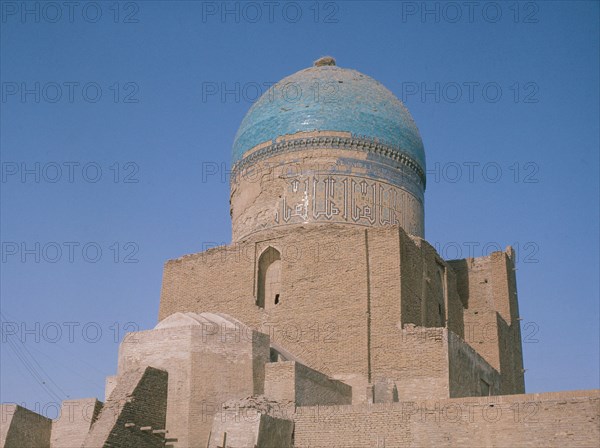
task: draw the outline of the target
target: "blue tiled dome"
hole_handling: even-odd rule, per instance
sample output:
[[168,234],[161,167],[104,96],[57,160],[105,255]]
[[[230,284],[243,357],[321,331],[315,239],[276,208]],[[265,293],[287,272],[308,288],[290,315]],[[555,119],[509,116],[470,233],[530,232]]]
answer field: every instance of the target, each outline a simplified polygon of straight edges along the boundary
[[305,69],[285,78],[265,92],[250,109],[243,120],[235,137],[233,148],[233,164],[239,161],[247,151],[259,144],[276,139],[278,137],[303,131],[344,131],[360,137],[378,141],[411,158],[425,171],[425,157],[423,145],[419,132],[408,110],[398,98],[380,83],[372,78],[354,70],[341,68],[334,65],[320,65],[318,60],[315,66]]

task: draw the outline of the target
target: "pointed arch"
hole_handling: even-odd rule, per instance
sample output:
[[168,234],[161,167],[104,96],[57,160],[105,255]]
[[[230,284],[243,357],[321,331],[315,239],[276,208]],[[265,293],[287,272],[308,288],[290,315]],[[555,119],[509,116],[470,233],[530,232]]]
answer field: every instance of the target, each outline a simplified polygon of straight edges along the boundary
[[270,246],[260,255],[258,262],[258,283],[256,304],[261,308],[268,309],[273,307],[281,303],[281,256],[278,250]]

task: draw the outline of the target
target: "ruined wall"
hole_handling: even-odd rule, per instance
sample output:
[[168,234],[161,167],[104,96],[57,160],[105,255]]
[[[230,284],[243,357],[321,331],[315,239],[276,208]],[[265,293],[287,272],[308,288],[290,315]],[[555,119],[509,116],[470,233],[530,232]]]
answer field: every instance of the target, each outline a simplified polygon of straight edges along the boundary
[[[419,238],[410,237],[402,229],[390,228],[367,232],[369,252],[371,330],[370,335],[370,345],[371,383],[390,382],[395,383],[399,399],[449,397],[448,370],[448,348],[444,326],[463,335],[462,304],[456,290],[454,274],[429,244]],[[425,328],[424,321],[431,328]]]
[[443,397],[449,397],[448,345],[447,340],[447,330],[443,328],[433,328],[415,327],[409,325],[401,330],[394,340],[399,346],[398,351],[389,351],[389,356],[396,366],[389,376],[396,384],[400,401],[428,398]]
[[294,424],[291,420],[276,418],[266,414],[261,415],[258,439],[256,446],[263,448],[293,448],[293,432]]
[[[400,230],[396,228],[389,228],[374,232],[365,230],[365,244],[368,250],[368,261],[367,268],[368,280],[367,313],[366,317],[368,326],[369,347],[368,356],[368,383],[372,383],[382,378],[396,378],[398,369],[402,368],[398,364],[402,357],[398,354],[402,347],[402,342],[399,337],[401,325],[401,286],[400,247]],[[363,394],[367,384],[360,385],[360,389],[354,391],[355,395]]]
[[238,447],[253,447],[257,446],[258,436],[260,428],[261,413],[256,411],[247,410],[240,416],[233,417],[228,415],[219,413],[215,415],[207,448]]
[[493,368],[466,342],[446,328],[431,328],[406,325],[402,330],[392,329],[388,335],[388,345],[382,353],[386,353],[389,359],[387,368],[372,378],[375,384],[384,382],[393,384],[399,401],[434,398],[444,398],[482,395],[481,380],[490,385],[489,394],[498,395],[501,391],[501,384],[499,372]]
[[[411,354],[400,354],[404,346],[401,339],[400,264],[399,229],[394,227],[377,229],[351,228],[335,224],[316,228],[297,227],[294,232],[269,231],[237,248],[221,248],[169,262],[165,268],[160,317],[182,310],[225,312],[266,333],[310,367],[353,386],[355,391],[352,399],[366,401],[365,388],[375,377],[398,377],[415,357]],[[256,283],[256,259],[267,247],[273,247],[281,253],[282,269],[281,301],[277,306],[264,310],[255,305]],[[428,373],[421,372],[420,380]],[[221,276],[226,271],[229,277]]]
[[459,337],[449,331],[448,336],[449,382],[449,398],[497,395],[501,395],[501,380],[500,375],[497,370],[491,367],[472,347]]
[[349,386],[339,381],[330,379],[324,375],[299,363],[295,363],[296,377],[296,382],[295,387],[297,400],[296,401],[298,406],[307,406],[321,404],[325,405],[334,404],[351,404],[352,400],[352,388]]
[[465,309],[465,340],[496,370],[501,374],[500,394],[523,393],[524,387],[520,333],[516,332],[514,327],[519,325],[518,321],[514,326],[508,325],[498,313],[492,310],[488,311],[479,311],[471,312]]
[[1,417],[0,422],[0,448],[21,448],[25,447],[50,448],[50,441],[52,421],[45,417],[16,404],[0,404]]
[[[188,399],[191,393],[191,328],[185,329],[174,329],[152,330],[128,334],[119,347],[118,375],[115,380],[111,382],[112,387],[118,387],[121,380],[121,376],[129,370],[146,366],[165,369],[169,372],[166,425],[172,437],[181,439],[185,442],[189,427]],[[178,409],[177,415],[173,414],[172,409]]]
[[465,338],[502,376],[501,390],[503,394],[524,393],[524,378],[521,337],[514,263],[514,252],[509,247],[506,252],[496,252],[484,257],[455,260],[448,262],[455,272],[458,292],[467,305],[464,314]]
[[262,393],[264,381],[264,367],[269,358],[269,339],[267,335],[247,331],[243,326],[223,325],[207,321],[203,325],[186,316],[175,315],[162,323],[168,327],[140,332],[130,333],[120,346],[119,355],[119,376],[117,387],[122,373],[134,368],[149,366],[163,369],[169,373],[167,415],[168,437],[178,439],[179,445],[191,448],[198,446],[204,448],[208,439],[213,416],[223,402],[229,399]]
[[465,310],[464,318],[465,326],[465,340],[494,368],[500,372],[499,330],[502,319],[495,311],[478,311],[472,312],[469,310]]
[[269,399],[281,402],[294,402],[296,406],[308,406],[320,404],[324,405],[335,404],[352,404],[352,388],[344,383],[329,378],[323,374],[294,361],[266,363],[265,396]]
[[[405,397],[431,398],[436,396],[449,397],[447,349],[433,342],[443,333],[433,331],[430,338],[424,337],[425,343],[415,343],[413,332],[402,327],[412,324],[441,329],[446,327],[460,336],[464,336],[463,303],[458,293],[455,273],[423,239],[408,236],[400,227],[366,228],[330,224],[321,226],[298,226],[290,230],[267,230],[233,246],[221,247],[167,262],[165,266],[159,319],[178,311],[224,312],[263,332],[296,356],[301,363],[352,386],[354,403],[368,401],[368,385],[378,381],[394,380]],[[281,274],[278,303],[266,308],[257,306],[259,259],[271,247],[280,254]]]
[[278,418],[251,408],[242,409],[238,408],[232,412],[226,412],[215,415],[210,438],[207,448],[239,447],[281,448],[293,448],[293,420]]
[[483,447],[506,448],[546,447],[552,448],[597,446],[600,435],[599,414],[600,390],[581,391],[455,399],[387,404],[298,408],[295,417],[295,448],[355,448],[359,446],[412,447],[452,447],[479,448]]
[[421,244],[417,245],[409,236],[400,232],[399,235],[400,241],[399,245],[401,272],[401,325],[411,324],[421,326],[424,320],[425,306],[422,302],[426,285],[426,277],[424,273],[424,265]]
[[401,315],[402,325],[411,324],[428,327],[447,327],[456,334],[462,337],[464,333],[463,314],[463,305],[456,286],[456,277],[452,269],[448,265],[437,253],[433,247],[423,239],[411,236],[400,230],[400,251],[401,264],[402,304]]
[[508,247],[503,258],[504,264],[499,271],[502,275],[503,285],[506,281],[506,292],[509,298],[510,316],[510,326],[508,329],[509,336],[506,347],[502,349],[508,356],[503,366],[501,366],[501,371],[508,372],[512,369],[512,374],[508,375],[509,380],[503,380],[503,393],[525,393],[524,366],[523,362],[522,341],[516,276],[515,253],[513,247]]
[[265,388],[264,395],[270,400],[282,402],[296,402],[296,389],[295,391],[296,375],[295,362],[291,361],[269,362],[265,367]]
[[[269,335],[272,341],[276,342],[292,353],[304,364],[329,376],[333,376],[344,381],[349,377],[366,384],[368,370],[367,283],[365,237],[363,228],[328,225],[308,228],[300,226],[293,231],[267,231],[239,245],[220,248],[170,261],[165,265],[159,319],[178,311],[218,311],[234,316],[249,326]],[[261,253],[271,246],[280,252],[282,277],[280,304],[267,310],[256,306],[256,263]]]
[[102,408],[103,403],[94,398],[71,400],[63,400],[59,418],[53,421],[51,437],[51,448],[64,448],[81,447],[92,425],[97,419]]
[[458,336],[464,339],[465,335],[464,318],[464,304],[458,292],[456,276],[452,268],[448,264],[444,262],[444,270],[446,277],[446,317],[447,321],[446,325],[448,329]]
[[110,396],[110,395],[116,386],[118,378],[116,374],[111,376],[107,376],[105,380],[105,402]]
[[167,406],[167,391],[168,375],[165,371],[148,367],[144,369],[130,370],[122,374],[110,398],[104,405],[85,440],[82,448],[103,448],[108,446],[118,448],[159,448],[165,446],[162,436],[153,432],[164,430],[165,426]]

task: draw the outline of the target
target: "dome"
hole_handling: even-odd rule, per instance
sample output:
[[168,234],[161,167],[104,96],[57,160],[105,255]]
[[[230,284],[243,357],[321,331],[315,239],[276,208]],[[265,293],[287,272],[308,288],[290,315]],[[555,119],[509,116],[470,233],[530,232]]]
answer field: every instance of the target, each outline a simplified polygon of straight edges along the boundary
[[336,67],[333,58],[322,58],[312,67],[300,71],[285,78],[273,86],[258,99],[245,116],[235,137],[233,148],[233,163],[238,162],[251,149],[262,143],[273,141],[279,137],[300,132],[327,131],[349,132],[354,136],[378,142],[401,154],[410,157],[425,172],[425,157],[423,145],[419,132],[408,110],[394,94],[377,81],[355,70]]
[[424,148],[419,132],[408,110],[394,94],[374,79],[354,70],[337,67],[333,58],[325,57],[315,62],[314,66],[288,76],[273,86],[258,99],[245,116],[236,135],[233,147],[233,163],[230,179],[230,213],[232,221],[232,237],[237,242],[268,229],[284,229],[288,226],[320,224],[338,224],[369,227],[399,226],[412,235],[424,237],[424,194],[426,186],[426,170]]
[[159,322],[153,329],[163,329],[176,327],[191,326],[214,325],[229,329],[248,328],[242,322],[224,313],[213,313],[205,312],[201,313],[185,312],[176,312]]

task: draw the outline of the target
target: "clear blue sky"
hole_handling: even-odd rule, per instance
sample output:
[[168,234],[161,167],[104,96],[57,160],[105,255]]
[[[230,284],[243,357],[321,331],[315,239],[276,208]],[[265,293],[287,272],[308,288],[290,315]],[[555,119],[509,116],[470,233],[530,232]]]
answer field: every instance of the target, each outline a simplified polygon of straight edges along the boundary
[[[103,396],[104,377],[116,371],[118,340],[126,329],[150,329],[156,324],[163,264],[168,259],[199,251],[209,243],[230,241],[229,185],[218,176],[202,177],[203,165],[230,167],[230,151],[236,129],[260,87],[308,66],[321,55],[334,55],[339,66],[355,68],[382,82],[408,105],[422,134],[427,156],[426,238],[448,258],[476,255],[511,244],[517,246],[519,299],[523,325],[527,392],[599,388],[599,2],[482,2],[472,12],[432,1],[423,12],[420,2],[281,2],[271,12],[263,3],[138,1],[83,3],[71,10],[40,3],[2,2],[1,42],[2,250],[2,321],[19,323],[4,330],[18,334],[14,347],[2,341],[1,400],[40,406],[52,415],[50,403],[58,398]],[[240,93],[211,94],[215,88]]]

